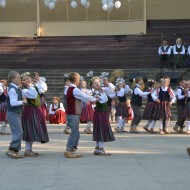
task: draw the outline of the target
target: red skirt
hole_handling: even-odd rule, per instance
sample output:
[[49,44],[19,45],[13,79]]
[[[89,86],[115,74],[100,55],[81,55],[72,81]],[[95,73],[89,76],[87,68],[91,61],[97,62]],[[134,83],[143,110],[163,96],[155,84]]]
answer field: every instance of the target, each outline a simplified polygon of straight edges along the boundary
[[100,112],[96,111],[94,112],[93,123],[93,141],[107,142],[111,141],[115,141],[114,135],[111,128],[109,121],[109,112]]
[[186,118],[184,119],[190,118],[190,102],[187,102],[184,108],[183,115],[182,113],[182,118]]
[[83,124],[84,123],[90,121],[94,120],[93,119],[94,111],[92,108],[92,103],[90,102],[86,102],[88,103],[83,103],[82,108],[80,120]]
[[117,107],[116,110],[116,116],[118,117],[122,116],[122,118],[128,118],[129,114],[128,106],[127,106],[126,102],[119,102]]
[[40,101],[41,99],[41,107],[44,117],[45,121],[48,121],[48,114],[47,103],[45,101],[44,97],[41,97]]
[[60,124],[61,123],[65,124],[66,122],[66,113],[61,110],[59,110],[55,113],[57,114],[51,115],[49,115],[49,122],[52,124]]
[[161,103],[156,103],[156,108],[155,106],[156,110],[155,108],[155,113],[153,117],[156,119],[154,120],[164,119],[168,119],[172,117],[170,108],[169,103],[170,102],[164,101],[159,102]]
[[7,102],[4,102],[0,103],[0,121],[2,122],[3,121],[7,122],[7,113],[6,115],[7,109]]

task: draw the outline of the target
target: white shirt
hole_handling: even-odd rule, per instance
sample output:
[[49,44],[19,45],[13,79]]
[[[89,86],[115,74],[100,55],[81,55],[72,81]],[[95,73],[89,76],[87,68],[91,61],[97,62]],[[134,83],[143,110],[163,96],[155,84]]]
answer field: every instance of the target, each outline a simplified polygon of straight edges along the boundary
[[[18,101],[18,95],[15,90],[16,89],[12,88],[8,91],[8,95],[10,100],[10,104],[12,107],[19,106],[23,105],[23,102],[22,101]],[[11,84],[11,85],[18,89],[19,88],[16,84],[12,83]]]
[[[159,88],[155,90],[151,95],[154,101],[156,101],[160,98],[159,97],[160,88]],[[176,100],[176,97],[172,89],[170,87],[171,90],[169,94],[170,94],[171,101],[173,104]],[[164,87],[166,88],[162,87],[161,87],[163,91],[167,91],[169,87]]]
[[[184,88],[180,86],[181,87],[179,88],[176,90],[176,95],[178,100],[184,99],[185,97],[186,96],[182,95],[182,90],[183,89],[184,91]],[[181,88],[182,88],[181,90],[180,88]]]
[[[185,47],[183,45],[177,45],[178,49],[179,48],[182,46],[182,52],[178,52],[182,55],[186,54],[185,53]],[[177,52],[176,51],[176,46],[174,44],[173,48],[173,52],[175,55],[179,53]]]
[[161,55],[165,54],[164,53],[162,50],[162,47],[164,47],[165,52],[167,47],[168,49],[169,50],[165,53],[168,55],[172,54],[171,53],[171,47],[168,48],[168,44],[167,46],[160,46],[158,50],[158,54]]
[[2,95],[4,91],[4,88],[2,83],[0,83],[0,95]]
[[82,101],[83,102],[89,102],[87,101],[91,102],[95,102],[96,100],[97,99],[92,96],[87,95],[87,94],[82,92],[78,87],[77,89],[76,85],[72,84],[70,84],[70,87],[75,87],[74,89],[73,92],[74,97]]
[[108,99],[107,95],[103,92],[96,91],[94,92],[96,96],[97,94],[100,98],[99,102],[102,103],[102,104],[107,102],[108,100]]
[[188,48],[188,55],[190,55],[190,45]]
[[39,93],[40,94],[45,93],[47,90],[47,84],[41,80],[39,80],[35,85],[37,86]]
[[125,88],[125,92],[126,94],[130,93],[130,94],[134,91],[128,86],[130,85],[126,85]]
[[[60,103],[60,108],[58,109],[56,108],[58,108],[58,104],[54,104],[54,109],[57,109],[56,112],[57,110],[61,110],[61,111],[65,112],[65,110],[63,104],[64,103]],[[51,104],[49,110],[49,114],[54,115],[55,113],[55,111],[53,111],[52,110],[53,104]]]
[[108,83],[108,87],[104,87],[102,88],[104,93],[108,96],[110,97],[108,98],[114,98],[116,94],[115,93],[115,87],[112,83]]
[[124,97],[125,93],[125,89],[123,88],[122,88],[117,92],[117,96],[120,97]]
[[151,93],[149,92],[144,92],[139,89],[141,88],[140,87],[137,83],[136,86],[139,87],[139,88],[136,88],[135,87],[134,94],[136,95],[140,95],[138,96],[144,97],[148,95],[149,94]]

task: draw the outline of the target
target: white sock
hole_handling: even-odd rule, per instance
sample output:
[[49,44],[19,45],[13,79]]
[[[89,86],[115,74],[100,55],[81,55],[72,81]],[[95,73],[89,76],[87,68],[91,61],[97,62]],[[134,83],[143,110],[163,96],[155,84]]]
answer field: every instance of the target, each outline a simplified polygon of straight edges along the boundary
[[163,130],[163,120],[161,119],[160,118],[159,122],[158,126],[159,124],[159,129],[162,130]]
[[167,119],[165,122],[165,126],[168,127],[170,122],[170,119]]
[[99,148],[104,148],[104,142],[100,142],[99,140]]
[[92,121],[88,121],[87,124],[87,128],[90,129],[91,129],[91,127]]
[[7,127],[6,124],[6,122],[4,121],[2,121],[2,127]]
[[118,123],[117,127],[120,128],[121,127],[123,123],[123,119],[121,118]]
[[123,118],[122,127],[124,128],[126,125],[126,118]]
[[188,121],[188,129],[187,129],[189,132],[190,128],[190,121]]
[[146,125],[148,128],[150,124],[151,124],[152,120],[148,120],[147,124]]
[[32,150],[32,146],[33,142],[27,141],[25,141],[25,150],[27,151],[31,151]]
[[153,120],[152,121],[150,125],[150,128],[153,129],[154,129],[156,122],[157,121]]

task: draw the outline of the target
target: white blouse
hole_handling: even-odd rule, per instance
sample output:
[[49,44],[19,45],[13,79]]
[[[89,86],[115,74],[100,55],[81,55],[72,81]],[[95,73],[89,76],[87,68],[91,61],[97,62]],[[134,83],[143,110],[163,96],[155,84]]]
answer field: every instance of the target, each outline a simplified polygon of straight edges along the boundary
[[[54,109],[57,109],[56,112],[57,110],[61,110],[61,111],[65,112],[65,107],[64,109],[63,103],[60,103],[60,108],[58,109],[56,108],[58,108],[58,104],[54,104]],[[53,104],[51,104],[49,110],[49,114],[54,115],[55,113],[55,111],[53,111],[52,110]]]

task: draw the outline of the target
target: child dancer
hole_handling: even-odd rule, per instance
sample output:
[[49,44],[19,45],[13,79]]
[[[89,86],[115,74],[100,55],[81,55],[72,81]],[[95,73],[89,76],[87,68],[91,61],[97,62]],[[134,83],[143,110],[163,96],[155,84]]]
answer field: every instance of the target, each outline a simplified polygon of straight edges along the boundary
[[152,99],[158,103],[158,107],[156,115],[156,117],[159,121],[160,136],[164,134],[163,127],[163,120],[165,120],[165,133],[168,134],[170,133],[168,128],[171,116],[171,112],[170,108],[171,106],[175,101],[176,100],[175,95],[171,87],[169,87],[170,82],[170,78],[166,76],[161,79],[162,84],[161,87],[157,88],[152,94]]
[[19,73],[15,71],[11,71],[8,75],[8,79],[10,82],[9,88],[8,90],[7,109],[7,117],[10,127],[12,135],[12,139],[8,150],[6,153],[7,156],[17,159],[18,158],[23,158],[23,156],[19,155],[19,151],[21,150],[21,143],[23,135],[23,131],[21,122],[22,110],[22,105],[26,104],[27,103],[26,99],[22,98],[22,94],[21,89],[18,88],[21,86],[21,80],[20,75]]
[[[177,104],[177,109],[178,119],[174,128],[172,129],[178,133],[183,133],[184,123],[185,122],[185,118],[182,118],[182,116],[185,106],[186,99],[187,97],[187,93],[185,89],[184,90],[186,81],[183,79],[182,79],[178,82],[180,82],[180,86],[178,88],[176,92]],[[178,130],[178,127],[180,127],[180,130]]]
[[[142,128],[148,132],[153,133],[155,133],[154,128],[156,123],[155,116],[155,110],[157,106],[155,102],[152,98],[151,94],[148,94],[147,96],[148,100],[147,98],[147,103],[142,117],[143,119],[148,120],[147,124]],[[154,91],[154,87],[153,87],[156,82],[157,81],[151,80],[148,81],[148,85],[149,87],[148,92],[152,92]],[[150,130],[149,128],[150,125]]]
[[68,158],[76,158],[81,156],[76,153],[76,150],[78,146],[80,136],[79,131],[79,120],[81,112],[81,101],[89,101],[94,102],[98,99],[84,93],[79,89],[77,87],[79,84],[80,80],[80,76],[78,73],[74,72],[73,72],[69,74],[69,79],[71,83],[67,91],[66,101],[67,103],[67,107],[66,111],[68,123],[68,126],[72,127],[71,128],[71,133],[68,140],[66,150],[64,153],[64,155]]
[[134,114],[134,118],[132,122],[131,127],[129,131],[131,133],[139,133],[138,129],[137,131],[137,126],[138,126],[141,120],[141,115],[140,108],[142,105],[142,97],[146,97],[146,96],[151,93],[149,92],[143,92],[141,89],[142,86],[144,86],[143,78],[142,77],[138,77],[135,79],[136,85],[133,90],[131,102],[132,107]]
[[128,109],[126,101],[127,99],[126,100],[125,90],[123,85],[124,79],[120,78],[119,79],[118,81],[117,79],[118,84],[117,85],[118,87],[117,96],[119,100],[119,102],[116,109],[116,117],[117,117],[121,118],[119,119],[117,127],[115,129],[116,132],[124,132],[124,128],[126,124],[126,121],[129,115],[128,113]]
[[116,116],[116,110],[117,104],[116,106],[117,102],[116,104],[116,99],[112,99],[111,106],[110,120],[112,123],[115,123],[116,121],[115,117],[116,118],[115,114]]
[[[86,128],[84,130],[85,133],[88,134],[92,134],[92,132],[91,127],[94,113],[93,104],[90,102],[82,102],[82,111],[81,115],[80,120],[82,123],[85,122],[87,122]],[[87,86],[86,81],[84,81],[84,80],[80,82],[80,84],[81,88],[80,88],[82,92],[87,94],[88,95],[92,96],[92,90],[87,89],[86,86]]]
[[96,77],[92,78],[92,85],[95,91],[94,92],[95,97],[99,98],[96,104],[93,122],[93,141],[96,141],[96,147],[95,145],[94,155],[97,155],[108,156],[112,154],[105,152],[104,147],[104,142],[115,141],[115,139],[109,122],[109,118],[108,115],[109,115],[107,102],[108,100],[108,98],[106,94],[105,94],[100,86],[100,79],[99,77]]
[[50,104],[49,113],[49,122],[52,124],[62,124],[66,123],[66,115],[65,110],[63,105],[64,104],[60,102],[60,98],[58,97],[53,97],[53,101],[51,105]]
[[1,132],[0,130],[0,135],[7,135],[11,134],[6,132],[7,124],[7,113],[6,115],[7,109],[7,86],[6,88],[7,84],[7,81],[5,80],[1,80],[0,85],[0,122],[2,123]]
[[32,81],[30,73],[26,72],[21,75],[23,87],[22,95],[27,99],[27,105],[24,107],[23,112],[22,119],[23,135],[23,139],[25,142],[25,151],[24,155],[28,157],[36,157],[40,154],[33,152],[32,147],[34,141],[35,141],[43,143],[47,143],[49,140],[48,134],[46,126],[43,112],[41,108],[41,104],[39,92],[45,91],[43,82],[38,83],[35,85],[32,84]]

